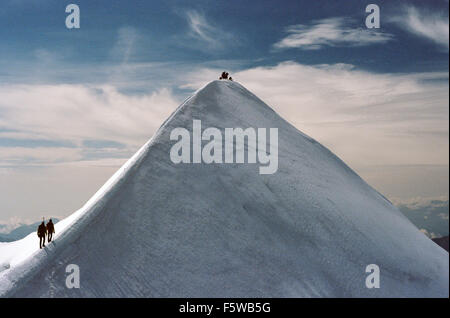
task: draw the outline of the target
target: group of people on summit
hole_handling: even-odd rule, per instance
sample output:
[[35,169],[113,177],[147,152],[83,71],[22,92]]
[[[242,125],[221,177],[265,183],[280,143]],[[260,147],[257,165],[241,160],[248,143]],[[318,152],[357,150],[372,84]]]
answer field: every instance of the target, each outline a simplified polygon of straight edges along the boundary
[[52,221],[52,219],[50,219],[46,226],[44,221],[39,225],[37,230],[37,234],[40,240],[40,249],[42,249],[42,247],[45,247],[45,240],[47,234],[48,242],[51,242],[53,233],[55,233],[54,225]]
[[231,80],[229,81],[233,81],[232,77],[231,76],[229,77],[228,78],[229,74],[229,73],[225,71],[224,70],[219,78],[219,80],[226,79]]

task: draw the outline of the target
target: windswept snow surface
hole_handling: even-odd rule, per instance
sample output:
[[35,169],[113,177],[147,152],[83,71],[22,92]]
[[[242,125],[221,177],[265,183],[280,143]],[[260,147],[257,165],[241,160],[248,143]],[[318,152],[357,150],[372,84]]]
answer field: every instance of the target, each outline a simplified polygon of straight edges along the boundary
[[[0,295],[10,297],[422,297],[448,297],[449,254],[425,236],[387,200],[365,182],[330,151],[289,124],[264,103],[238,83],[229,81],[213,81],[186,100],[151,139],[79,210],[56,225],[56,238],[45,249],[39,250],[35,232],[20,241],[0,244]],[[169,139],[172,128],[183,127],[192,132],[193,119],[201,120],[203,129],[208,127],[227,128],[279,128],[279,169],[274,175],[259,175],[259,164],[174,164],[170,159],[170,148],[176,142]],[[70,264],[77,264],[81,272],[79,289],[67,289],[65,267]],[[380,269],[380,288],[368,289],[365,284],[367,264],[377,264]]]

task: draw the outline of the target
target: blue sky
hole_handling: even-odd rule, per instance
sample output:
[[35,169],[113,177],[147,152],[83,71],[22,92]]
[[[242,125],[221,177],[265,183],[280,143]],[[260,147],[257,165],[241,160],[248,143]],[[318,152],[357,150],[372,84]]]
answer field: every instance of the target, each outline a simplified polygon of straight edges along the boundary
[[[186,96],[227,69],[244,85],[265,101],[290,122],[328,147],[389,198],[409,199],[416,197],[448,197],[448,1],[200,1],[73,1],[81,10],[81,28],[68,30],[64,25],[66,1],[3,0],[0,10],[0,189],[9,189],[0,196],[0,219],[46,213],[66,215],[86,201],[114,170],[154,133],[161,123]],[[380,8],[381,29],[365,28],[366,6],[375,2]],[[38,180],[54,190],[45,193],[32,187]],[[24,192],[29,194],[30,202],[17,204]],[[62,170],[67,174],[64,182],[55,178]],[[51,202],[55,192],[59,198],[58,203]],[[92,177],[94,169],[104,174]]]
[[[208,63],[219,66],[237,65],[243,67],[275,64],[289,59],[303,64],[348,63],[376,72],[396,72],[435,71],[448,69],[448,47],[435,45],[430,37],[416,35],[406,23],[391,21],[396,18],[406,15],[405,8],[414,7],[424,16],[441,15],[448,18],[448,3],[444,1],[378,1],[381,11],[381,29],[369,33],[382,33],[394,36],[392,40],[366,45],[351,43],[325,45],[321,51],[300,48],[274,49],[274,45],[287,35],[286,29],[296,24],[312,25],[319,20],[341,17],[345,20],[342,27],[365,31],[366,1],[348,1],[344,4],[332,1],[249,1],[131,1],[125,5],[122,1],[76,1],[81,10],[82,27],[78,30],[69,30],[64,27],[66,2],[60,1],[28,1],[6,0],[1,9],[0,34],[2,41],[0,48],[0,56],[2,60],[2,82],[18,80],[18,74],[30,80],[36,80],[36,75],[30,69],[36,69],[38,63],[48,59],[55,63],[74,67],[68,74],[52,70],[39,70],[39,81],[70,82],[105,81],[106,71],[97,70],[92,72],[91,65],[105,67],[121,64],[125,58],[130,63],[168,63],[199,64]],[[192,20],[197,20],[204,34],[197,34],[192,29]],[[128,45],[129,41],[137,42],[124,58],[123,46]],[[129,38],[123,43],[117,43],[120,30]],[[220,60],[233,60],[229,64]]]

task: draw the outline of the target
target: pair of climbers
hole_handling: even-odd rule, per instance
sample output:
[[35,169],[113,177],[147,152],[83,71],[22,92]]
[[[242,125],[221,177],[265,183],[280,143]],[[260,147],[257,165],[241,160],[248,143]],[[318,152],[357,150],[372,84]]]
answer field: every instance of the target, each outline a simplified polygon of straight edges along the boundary
[[50,243],[52,239],[53,233],[55,233],[54,225],[52,221],[52,219],[50,219],[46,226],[44,221],[39,225],[37,230],[37,234],[40,240],[40,249],[42,249],[42,247],[45,247],[45,240],[47,234],[48,242]]
[[228,78],[229,74],[229,73],[225,71],[224,70],[219,78],[219,80],[226,79],[231,80],[229,81],[233,81],[232,77],[231,76],[229,77]]

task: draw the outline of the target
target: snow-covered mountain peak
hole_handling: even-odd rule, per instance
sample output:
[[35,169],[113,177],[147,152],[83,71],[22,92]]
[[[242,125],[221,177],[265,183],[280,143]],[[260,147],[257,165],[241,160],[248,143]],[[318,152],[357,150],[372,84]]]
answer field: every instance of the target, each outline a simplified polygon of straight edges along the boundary
[[[423,296],[448,297],[448,254],[419,231],[387,200],[370,186],[330,151],[292,126],[254,95],[237,82],[214,80],[188,98],[165,122],[157,133],[79,210],[56,225],[56,238],[43,250],[39,250],[35,232],[20,241],[0,245],[0,295],[7,296],[109,297],[126,296],[165,297],[392,297]],[[244,162],[226,163],[226,129],[254,129],[256,137],[246,138]],[[277,153],[277,170],[269,174],[261,174],[260,152],[256,152],[256,162],[250,162],[247,156],[260,139],[259,129],[267,129],[266,149]],[[206,163],[203,151],[210,140],[201,138],[208,127],[210,133],[223,138],[221,158],[223,162]],[[174,162],[172,155],[183,157],[173,148],[182,134],[189,137],[189,162]],[[81,275],[80,289],[66,288],[66,267],[71,264],[79,265]],[[380,270],[381,288],[368,288],[366,267],[375,263]],[[270,148],[272,132],[277,131],[277,148]],[[201,121],[200,140],[194,133]],[[200,158],[194,154],[200,148]]]

